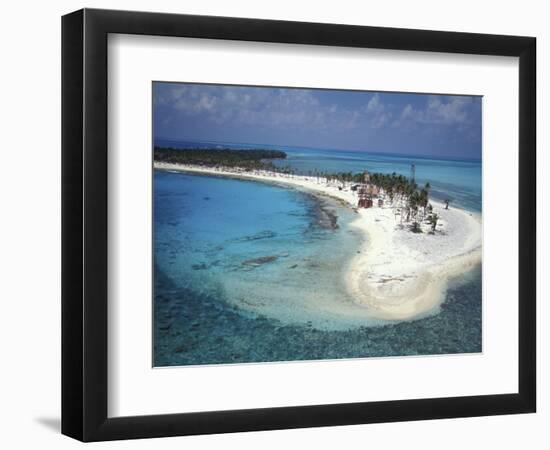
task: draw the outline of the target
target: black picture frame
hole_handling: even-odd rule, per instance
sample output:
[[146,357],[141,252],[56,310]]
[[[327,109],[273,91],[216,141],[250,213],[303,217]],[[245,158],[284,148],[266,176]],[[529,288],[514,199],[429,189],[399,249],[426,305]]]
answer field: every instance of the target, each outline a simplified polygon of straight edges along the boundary
[[[308,427],[433,419],[536,412],[536,38],[525,37],[264,20],[85,9],[62,17],[62,433],[83,441],[93,441]],[[301,44],[507,56],[519,57],[519,287],[518,296],[519,318],[519,392],[477,396],[286,407],[108,418],[107,413],[108,388],[107,371],[107,257],[108,251],[107,206],[107,38],[110,33]]]

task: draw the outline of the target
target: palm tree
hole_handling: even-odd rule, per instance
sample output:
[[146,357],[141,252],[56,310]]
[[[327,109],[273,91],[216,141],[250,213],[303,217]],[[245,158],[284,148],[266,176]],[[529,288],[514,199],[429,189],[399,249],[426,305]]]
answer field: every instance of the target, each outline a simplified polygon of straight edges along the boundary
[[420,227],[420,226],[419,222],[415,220],[411,226],[411,231],[413,231],[415,233],[421,233],[422,231]]
[[428,205],[428,190],[424,188],[420,191],[419,202],[423,209],[423,216],[427,215],[426,214],[426,208]]
[[431,224],[432,232],[435,232],[437,224],[439,217],[438,215],[434,213],[434,214],[431,215]]

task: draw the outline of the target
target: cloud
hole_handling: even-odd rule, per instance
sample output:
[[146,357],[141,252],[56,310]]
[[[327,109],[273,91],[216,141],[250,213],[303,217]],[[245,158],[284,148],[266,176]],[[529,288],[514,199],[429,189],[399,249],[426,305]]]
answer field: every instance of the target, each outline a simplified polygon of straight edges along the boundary
[[450,97],[444,97],[432,95],[427,98],[426,106],[421,109],[416,109],[409,103],[403,108],[399,117],[394,123],[394,127],[412,123],[434,125],[456,125],[467,124],[471,122],[471,108],[473,104],[471,97],[460,97],[456,96]]
[[394,114],[390,111],[388,106],[382,103],[379,94],[375,94],[369,101],[364,109],[365,114],[369,127],[374,129],[378,129],[384,127],[389,124]]
[[[407,97],[392,97],[392,94],[364,93],[352,97],[348,94],[328,95],[320,91],[301,89],[249,87],[213,85],[159,83],[155,85],[155,105],[173,110],[171,114],[175,113],[185,117],[196,117],[220,126],[244,126],[262,129],[281,130],[301,129],[309,132],[336,133],[345,130],[354,130],[364,133],[376,133],[385,128],[401,129],[405,132],[420,127],[426,128],[440,126],[468,126],[472,120],[472,101],[471,97],[447,96],[418,96],[403,106],[402,99]],[[396,105],[391,103],[392,99],[402,101]]]
[[321,106],[318,101],[309,91],[289,89],[270,89],[243,87],[231,87],[196,85],[171,85],[168,89],[160,85],[156,92],[156,103],[162,106],[171,107],[176,111],[188,116],[203,115],[205,119],[220,124],[234,122],[241,124],[259,126],[297,126],[311,124],[324,125],[328,115],[336,115],[336,109]]
[[375,94],[369,101],[366,108],[368,112],[374,112],[372,113],[379,112],[383,110],[384,110],[384,105],[380,102],[380,98],[378,94]]
[[166,85],[158,84],[155,91],[155,103],[160,106],[170,108],[186,117],[199,116],[218,125],[231,124],[275,128],[306,128],[318,131],[325,131],[363,127],[368,128],[378,128],[386,124],[392,114],[387,112],[378,95],[373,96],[365,107],[351,108],[332,103],[321,103],[317,97],[315,91],[279,88],[271,89],[248,87],[238,87],[203,85]]

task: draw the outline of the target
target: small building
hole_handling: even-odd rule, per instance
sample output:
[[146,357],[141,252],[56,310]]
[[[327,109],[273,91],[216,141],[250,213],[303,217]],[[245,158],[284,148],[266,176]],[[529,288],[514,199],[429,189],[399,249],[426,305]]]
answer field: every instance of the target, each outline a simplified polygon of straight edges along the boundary
[[358,207],[361,208],[371,208],[373,205],[373,200],[369,198],[360,198],[358,202]]
[[369,208],[373,206],[372,195],[369,190],[369,186],[363,185],[359,187],[358,192],[358,207],[361,208]]
[[366,184],[370,184],[370,173],[367,171],[365,171],[364,174],[364,183]]
[[373,197],[377,197],[380,193],[379,187],[371,183],[371,177],[368,171],[365,171],[363,175],[363,183],[352,186],[351,189],[358,192],[358,208],[369,208],[373,207]]
[[380,191],[379,187],[371,184],[372,185],[368,185],[366,189],[368,194],[372,196],[378,196],[380,193]]

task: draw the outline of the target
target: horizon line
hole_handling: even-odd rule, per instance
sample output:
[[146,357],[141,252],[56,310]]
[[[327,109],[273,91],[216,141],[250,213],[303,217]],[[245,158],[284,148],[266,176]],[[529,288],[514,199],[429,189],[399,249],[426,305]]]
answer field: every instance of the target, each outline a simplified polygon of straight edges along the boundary
[[235,145],[241,144],[248,145],[259,145],[278,146],[296,148],[300,148],[318,150],[323,150],[340,152],[345,151],[360,153],[365,153],[379,155],[403,156],[407,157],[414,156],[427,159],[432,157],[436,159],[456,161],[482,162],[482,158],[455,156],[456,155],[443,156],[432,154],[409,154],[396,152],[386,151],[358,150],[360,149],[344,149],[309,146],[303,146],[249,142],[218,141],[214,140],[206,140],[194,138],[179,138],[153,137],[153,141],[157,139],[175,142],[188,141],[202,143],[230,144]]

